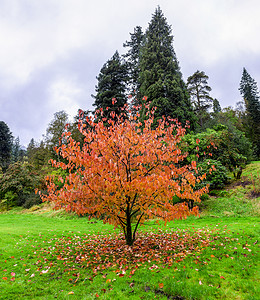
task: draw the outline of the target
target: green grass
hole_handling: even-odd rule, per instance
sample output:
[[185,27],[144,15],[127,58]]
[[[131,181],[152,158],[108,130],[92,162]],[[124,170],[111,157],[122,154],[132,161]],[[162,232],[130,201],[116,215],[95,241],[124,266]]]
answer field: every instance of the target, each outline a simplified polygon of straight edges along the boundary
[[[165,226],[150,219],[142,228],[139,233],[147,241],[144,249],[136,249],[137,255],[130,259],[131,253],[128,249],[121,246],[117,248],[116,240],[120,243],[119,231],[99,220],[90,220],[61,212],[53,212],[40,207],[29,210],[15,209],[7,213],[0,214],[0,299],[163,299],[260,299],[259,280],[259,197],[254,198],[250,196],[255,187],[251,184],[242,185],[233,182],[226,190],[216,192],[201,204],[201,218],[194,217],[169,223]],[[244,172],[241,182],[250,181],[251,175],[257,182],[257,172],[260,168],[260,162],[253,162]],[[167,241],[167,234],[180,236],[175,239],[175,249],[167,252],[161,244]],[[109,267],[104,264],[105,255],[99,259],[99,254],[104,252],[112,263]],[[154,245],[148,237],[156,237]],[[90,260],[85,259],[83,255],[89,255]],[[78,262],[77,257],[84,258]]]

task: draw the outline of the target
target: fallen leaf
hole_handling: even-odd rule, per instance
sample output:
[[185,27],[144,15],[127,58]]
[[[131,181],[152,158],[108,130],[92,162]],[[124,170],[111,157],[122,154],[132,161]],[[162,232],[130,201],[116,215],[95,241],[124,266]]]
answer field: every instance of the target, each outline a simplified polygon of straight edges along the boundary
[[163,283],[159,283],[159,287],[161,290],[164,286],[164,284]]
[[67,294],[70,295],[74,294],[74,292],[72,291]]

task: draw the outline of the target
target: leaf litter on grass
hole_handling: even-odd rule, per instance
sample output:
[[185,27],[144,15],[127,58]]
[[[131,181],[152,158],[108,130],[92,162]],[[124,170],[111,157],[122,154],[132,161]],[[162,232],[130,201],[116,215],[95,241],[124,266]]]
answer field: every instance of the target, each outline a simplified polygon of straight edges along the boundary
[[84,235],[75,234],[71,236],[56,237],[48,240],[34,241],[32,246],[33,252],[31,256],[35,258],[35,270],[25,270],[26,276],[32,273],[35,277],[35,274],[43,275],[47,273],[59,280],[62,269],[69,277],[68,281],[72,283],[82,280],[86,280],[87,273],[87,279],[92,280],[98,274],[102,274],[106,279],[106,273],[111,271],[120,277],[129,276],[133,276],[136,270],[141,267],[145,267],[152,271],[157,271],[158,268],[169,268],[175,263],[181,262],[188,256],[194,256],[194,260],[202,250],[210,245],[215,239],[207,228],[201,230],[187,231],[187,230],[148,232],[140,233],[137,239],[132,247],[126,245],[122,234],[100,235],[102,234],[92,235],[88,234]]
[[[249,265],[247,269],[255,268],[253,258],[257,255],[256,250],[257,241],[253,241],[251,237],[244,236],[241,231],[241,236],[224,226],[217,225],[211,230],[207,226],[202,229],[180,230],[161,230],[153,232],[139,232],[137,239],[132,247],[126,246],[123,234],[90,234],[72,233],[58,237],[46,238],[44,234],[40,234],[38,239],[26,237],[26,243],[21,239],[16,247],[21,253],[21,257],[9,257],[9,266],[4,267],[4,272],[1,280],[12,285],[17,281],[32,284],[48,281],[67,282],[71,287],[86,282],[92,284],[98,278],[104,281],[107,286],[104,293],[113,288],[112,284],[125,277],[125,280],[135,281],[137,272],[142,270],[152,275],[163,275],[162,271],[173,272],[177,285],[183,274],[190,274],[190,282],[195,282],[205,290],[206,286],[218,288],[224,286],[229,287],[229,279],[233,282],[235,277],[248,276],[246,271],[241,268],[241,276],[237,274],[235,261]],[[229,274],[225,268],[219,270],[211,268],[222,262],[228,267],[233,268],[234,272]],[[164,282],[161,277],[156,286],[151,286],[151,290],[156,291],[159,284]],[[203,275],[206,270],[210,270],[209,279]],[[163,288],[158,293],[163,293],[168,286],[164,284]],[[27,253],[24,257],[22,253]]]

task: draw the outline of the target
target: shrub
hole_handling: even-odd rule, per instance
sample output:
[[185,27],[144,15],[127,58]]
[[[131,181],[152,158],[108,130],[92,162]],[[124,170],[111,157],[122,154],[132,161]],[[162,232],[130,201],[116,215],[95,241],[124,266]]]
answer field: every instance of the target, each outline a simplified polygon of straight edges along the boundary
[[209,190],[223,188],[224,186],[228,181],[229,180],[228,171],[226,167],[222,165],[220,161],[211,159],[206,159],[205,161],[199,162],[197,166],[198,166],[199,174],[203,174],[206,173],[206,179],[202,184],[201,182],[198,186],[209,184]]

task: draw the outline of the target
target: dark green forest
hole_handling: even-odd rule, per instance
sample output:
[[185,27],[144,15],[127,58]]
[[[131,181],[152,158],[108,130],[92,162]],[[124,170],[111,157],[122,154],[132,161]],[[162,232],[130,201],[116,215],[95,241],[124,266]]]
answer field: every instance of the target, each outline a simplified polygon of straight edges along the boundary
[[[61,156],[54,149],[64,142],[62,135],[66,132],[71,132],[73,139],[83,145],[84,137],[78,129],[78,123],[87,125],[86,116],[95,116],[97,123],[100,118],[106,117],[108,121],[112,112],[119,116],[127,103],[132,111],[138,113],[139,121],[144,122],[149,110],[156,108],[155,113],[154,128],[164,116],[177,119],[186,130],[186,134],[182,142],[182,149],[189,154],[186,159],[186,164],[196,160],[201,174],[207,173],[206,181],[202,184],[208,184],[210,190],[223,188],[232,179],[239,179],[246,165],[253,160],[260,160],[260,107],[259,92],[256,81],[250,75],[244,66],[241,66],[241,81],[236,83],[241,95],[241,100],[233,107],[221,107],[219,100],[211,98],[211,88],[208,83],[209,78],[204,70],[194,70],[185,83],[182,75],[180,65],[173,47],[173,38],[172,29],[159,6],[155,11],[146,29],[136,26],[130,34],[129,40],[123,43],[125,53],[121,54],[115,49],[114,55],[106,61],[97,76],[97,83],[93,97],[93,111],[83,110],[70,121],[66,111],[56,112],[48,126],[42,141],[36,142],[33,137],[25,150],[20,143],[19,137],[14,137],[8,125],[4,121],[0,121],[0,209],[8,209],[14,206],[22,206],[26,208],[41,203],[41,199],[35,190],[45,191],[45,175],[62,175],[65,170],[57,170],[52,167],[48,160],[62,160]],[[216,167],[212,173],[210,168],[212,164]]]

